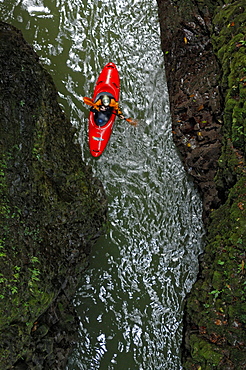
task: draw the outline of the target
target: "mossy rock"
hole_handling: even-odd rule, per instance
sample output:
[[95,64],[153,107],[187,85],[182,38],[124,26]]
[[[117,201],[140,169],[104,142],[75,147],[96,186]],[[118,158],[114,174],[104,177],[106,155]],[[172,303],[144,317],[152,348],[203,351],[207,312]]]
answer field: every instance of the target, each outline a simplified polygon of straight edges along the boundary
[[223,357],[219,350],[217,351],[213,348],[212,344],[209,343],[205,340],[194,335],[190,335],[190,342],[192,346],[192,357],[195,362],[200,365],[202,369],[208,369],[215,368],[219,364]]
[[[36,329],[36,322],[56,300],[60,300],[61,292],[66,289],[66,297],[71,298],[74,293],[79,275],[87,264],[87,257],[96,237],[100,235],[103,226],[107,221],[107,206],[106,197],[101,183],[93,178],[91,169],[83,162],[80,147],[76,142],[76,132],[62,111],[57,101],[57,91],[51,78],[38,61],[38,57],[24,40],[20,32],[13,27],[0,22],[0,98],[1,112],[0,141],[0,316],[0,369],[9,369],[21,357],[30,359],[35,348],[33,342]],[[43,342],[42,347],[48,359],[52,350],[50,339],[42,334]],[[64,309],[70,304],[67,299]]]
[[[241,349],[244,354],[245,348],[245,313],[246,285],[244,265],[246,257],[245,253],[246,237],[246,193],[245,189],[246,179],[246,175],[241,175],[233,186],[228,192],[228,196],[225,204],[211,214],[211,222],[208,229],[208,234],[207,243],[202,261],[202,270],[200,274],[200,278],[194,285],[187,302],[187,313],[190,321],[199,328],[203,328],[204,334],[200,335],[193,334],[193,339],[189,341],[191,360],[187,360],[185,368],[192,369],[192,363],[196,363],[203,368],[207,368],[217,366],[218,369],[223,369],[227,361],[233,361],[236,367],[243,364],[242,356],[237,357],[235,343],[241,343]],[[215,351],[214,358],[214,364],[208,362],[206,357],[210,350]],[[222,341],[223,345],[217,346],[216,341]],[[209,342],[211,337],[216,339],[214,343]],[[227,356],[223,355],[222,349],[226,350]],[[221,357],[217,356],[219,353]]]
[[222,8],[218,8],[217,13],[213,20],[214,27],[216,31],[213,36],[213,45],[222,67],[222,87],[225,99],[225,105],[224,126],[228,134],[231,138],[233,144],[236,148],[241,149],[245,154],[246,144],[246,135],[245,108],[244,106],[246,94],[246,79],[245,75],[246,55],[245,30],[246,14],[244,1],[236,1]]
[[[244,317],[239,306],[244,307],[245,301],[244,295],[245,279],[244,261],[245,261],[246,229],[246,168],[245,163],[246,135],[246,110],[245,43],[246,7],[244,0],[190,1],[185,13],[185,0],[172,1],[158,0],[161,6],[160,17],[162,25],[162,44],[165,55],[167,79],[170,91],[170,99],[173,119],[174,137],[185,163],[187,155],[181,144],[182,132],[176,122],[182,122],[186,117],[178,114],[180,107],[185,107],[194,114],[191,103],[184,104],[186,91],[182,81],[188,80],[187,86],[199,86],[198,95],[204,88],[195,81],[200,78],[203,82],[203,74],[199,70],[200,62],[192,51],[193,45],[189,39],[186,46],[182,42],[187,28],[191,33],[196,33],[196,45],[201,61],[207,53],[199,49],[201,36],[212,41],[213,51],[217,58],[212,69],[218,81],[223,113],[218,118],[223,136],[222,151],[216,169],[211,177],[215,182],[219,201],[212,203],[207,228],[206,246],[201,259],[198,279],[187,299],[185,321],[188,344],[185,340],[184,357],[184,368],[191,370],[215,368],[221,370],[232,368],[237,369],[245,367],[242,355],[237,357],[238,347],[245,353],[245,342],[243,334],[245,330]],[[212,187],[211,183],[202,189],[204,200]],[[210,95],[214,87],[211,74],[206,74],[211,87]],[[194,64],[198,75],[195,80],[191,78]],[[204,48],[206,52],[211,45],[209,41]],[[171,15],[171,20],[165,20],[166,13]],[[213,59],[212,52],[207,63],[208,65]],[[202,29],[198,28],[198,23],[203,25]],[[182,66],[185,59],[186,69]],[[214,119],[216,114],[213,110],[212,115]],[[214,358],[210,363],[209,357]],[[196,21],[201,17],[201,22]]]
[[218,271],[214,271],[212,281],[212,285],[214,289],[219,291],[220,290],[221,290],[223,286],[223,282],[222,273]]

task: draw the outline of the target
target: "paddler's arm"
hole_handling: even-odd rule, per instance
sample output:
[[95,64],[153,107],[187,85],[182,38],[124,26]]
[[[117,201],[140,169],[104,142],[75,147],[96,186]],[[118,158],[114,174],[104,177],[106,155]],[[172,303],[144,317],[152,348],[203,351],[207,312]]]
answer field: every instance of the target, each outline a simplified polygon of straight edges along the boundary
[[121,110],[119,109],[118,108],[117,115],[118,115],[120,119],[125,119],[125,118]]
[[123,116],[122,112],[119,112],[122,114],[118,114],[120,113],[115,109],[114,110],[112,113],[116,115],[121,119],[125,119],[124,114]]
[[111,103],[110,106],[112,106],[116,112],[116,114],[120,117],[118,118],[124,119],[125,119],[125,118],[120,108],[119,107],[118,101],[117,103],[114,99],[111,99]]
[[91,106],[92,108],[93,109],[97,109],[95,110],[99,111],[101,103],[101,99],[100,99],[96,102],[94,103],[92,99],[87,97],[83,97],[82,100],[83,98],[84,103]]

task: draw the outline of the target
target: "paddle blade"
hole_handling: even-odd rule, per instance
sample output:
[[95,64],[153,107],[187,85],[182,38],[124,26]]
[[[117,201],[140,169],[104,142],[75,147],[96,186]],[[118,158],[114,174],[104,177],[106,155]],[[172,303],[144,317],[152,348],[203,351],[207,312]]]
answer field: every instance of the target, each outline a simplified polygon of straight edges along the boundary
[[83,97],[83,99],[84,103],[88,105],[93,106],[95,105],[92,99],[87,97]]
[[138,124],[138,120],[129,118],[124,119],[132,125],[135,126],[139,125]]

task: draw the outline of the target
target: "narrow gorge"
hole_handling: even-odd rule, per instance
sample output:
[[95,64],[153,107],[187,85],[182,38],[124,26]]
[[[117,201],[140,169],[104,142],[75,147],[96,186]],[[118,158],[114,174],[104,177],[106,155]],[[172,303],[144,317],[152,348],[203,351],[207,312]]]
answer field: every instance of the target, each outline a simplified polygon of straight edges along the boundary
[[[245,27],[246,9],[244,1],[160,0],[151,4],[149,0],[108,2],[45,0],[16,1],[11,4],[3,0],[0,28],[0,120],[0,195],[0,267],[0,369],[68,369],[140,369],[235,370],[245,368],[246,283],[245,279],[246,207],[245,127],[246,107],[246,48]],[[137,128],[117,120],[108,148],[98,161],[90,158],[87,142],[87,108],[82,104],[81,96],[91,96],[97,75],[108,60],[117,63],[121,78],[121,102],[124,113],[140,120]]]

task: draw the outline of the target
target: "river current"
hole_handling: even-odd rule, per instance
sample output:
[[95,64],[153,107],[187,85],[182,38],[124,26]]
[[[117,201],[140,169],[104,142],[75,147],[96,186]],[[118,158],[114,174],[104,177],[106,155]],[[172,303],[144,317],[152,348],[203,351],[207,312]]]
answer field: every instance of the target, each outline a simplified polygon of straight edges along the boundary
[[[195,189],[188,179],[172,141],[168,94],[164,73],[163,56],[161,52],[157,6],[156,1],[142,0],[0,0],[2,19],[21,29],[27,41],[33,45],[45,67],[52,75],[59,93],[59,101],[74,126],[79,129],[78,139],[81,145],[83,158],[92,168],[95,175],[102,181],[108,196],[110,225],[105,236],[99,239],[93,249],[88,270],[81,278],[81,283],[74,300],[80,320],[79,341],[69,360],[66,370],[159,370],[181,370],[180,352],[184,298],[191,288],[198,270],[198,256],[201,251],[203,232],[201,215],[202,211],[201,201]],[[117,119],[108,147],[99,159],[93,159],[89,153],[87,142],[88,107],[83,105],[81,96],[92,96],[95,81],[103,66],[110,61],[117,65],[121,78],[121,106],[125,115],[139,119],[139,125],[135,127]]]

